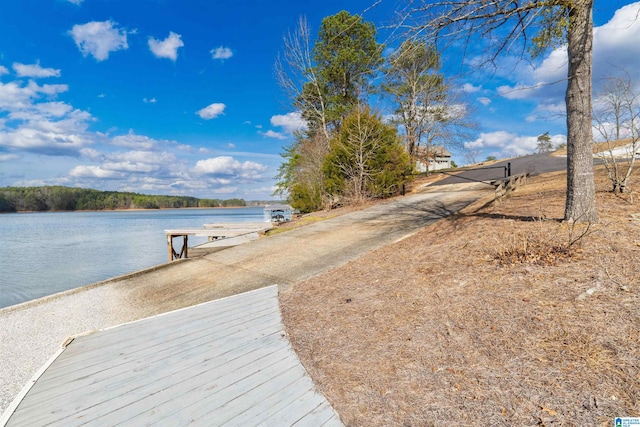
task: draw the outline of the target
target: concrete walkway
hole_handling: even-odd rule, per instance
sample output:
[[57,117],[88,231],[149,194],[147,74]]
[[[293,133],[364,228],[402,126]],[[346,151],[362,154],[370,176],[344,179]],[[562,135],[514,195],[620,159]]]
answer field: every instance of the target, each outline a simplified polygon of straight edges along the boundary
[[0,310],[0,411],[4,411],[23,387],[60,347],[67,337],[92,330],[97,330],[278,283],[282,291],[300,281],[340,266],[374,249],[401,239],[485,196],[492,194],[493,189],[484,184],[458,184],[436,187],[363,210],[245,244],[199,258],[176,262],[155,269],[51,296]]

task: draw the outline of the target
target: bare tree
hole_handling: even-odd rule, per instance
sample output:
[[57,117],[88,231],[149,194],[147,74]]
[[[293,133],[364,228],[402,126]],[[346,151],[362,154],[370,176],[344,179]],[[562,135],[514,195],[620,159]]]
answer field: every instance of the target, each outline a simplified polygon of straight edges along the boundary
[[480,149],[468,147],[470,148],[465,148],[464,155],[463,155],[466,162],[469,165],[478,163],[478,157],[481,153]]
[[468,120],[468,106],[457,97],[453,87],[446,83],[443,75],[439,74],[440,56],[434,46],[428,46],[424,40],[405,40],[398,50],[388,58],[388,65],[385,70],[386,78],[382,88],[384,92],[392,96],[397,105],[396,120],[403,128],[406,148],[408,153],[413,159],[422,160],[428,166],[442,150],[439,146],[452,149],[460,147],[463,140],[468,137],[468,130],[475,127],[475,124]]
[[412,2],[405,12],[405,23],[413,31],[438,40],[448,36],[458,41],[465,40],[468,46],[475,38],[480,37],[492,46],[487,61],[494,61],[499,55],[511,50],[521,41],[521,56],[525,54],[526,46],[530,46],[530,52],[535,56],[551,46],[566,42],[568,55],[568,80],[565,100],[567,113],[567,187],[564,219],[570,222],[597,222],[592,151],[591,113],[593,18],[592,14],[593,0],[452,0],[430,1]]
[[470,131],[476,128],[476,124],[469,120],[469,110],[467,104],[457,99],[453,91],[448,91],[447,98],[438,104],[427,109],[424,113],[427,118],[422,134],[422,138],[419,142],[417,152],[423,154],[423,158],[426,162],[427,168],[431,161],[436,160],[442,150],[438,148],[441,147],[456,150],[463,146],[463,141],[470,139]]
[[602,93],[594,100],[594,129],[602,141],[601,149],[598,154],[603,161],[612,185],[612,191],[620,193],[630,193],[629,180],[634,168],[635,162],[640,150],[640,90],[634,87],[634,83],[627,72],[625,77],[611,77],[603,87]]
[[313,49],[310,43],[310,29],[305,17],[300,17],[296,31],[288,32],[283,38],[283,49],[276,59],[275,66],[276,77],[279,85],[289,98],[289,104],[294,106],[305,112],[307,121],[314,122],[323,136],[324,143],[327,147],[330,139],[327,118],[327,101],[313,62]]
[[425,41],[407,39],[401,45],[399,49],[388,58],[388,66],[385,70],[386,78],[383,87],[383,91],[392,96],[397,105],[396,113],[399,123],[403,126],[407,152],[413,157],[416,155],[415,151],[421,140],[428,121],[437,119],[439,115],[436,106],[445,100],[447,88],[444,83],[444,77],[439,73],[440,63],[440,57],[434,46],[427,46]]

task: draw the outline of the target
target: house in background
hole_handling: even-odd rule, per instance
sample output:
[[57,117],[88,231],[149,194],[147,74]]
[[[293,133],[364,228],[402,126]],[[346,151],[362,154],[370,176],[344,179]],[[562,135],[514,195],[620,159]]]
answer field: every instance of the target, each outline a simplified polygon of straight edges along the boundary
[[415,155],[416,159],[416,171],[421,172],[433,171],[451,168],[452,155],[445,147],[439,146],[424,147],[421,146],[417,147]]

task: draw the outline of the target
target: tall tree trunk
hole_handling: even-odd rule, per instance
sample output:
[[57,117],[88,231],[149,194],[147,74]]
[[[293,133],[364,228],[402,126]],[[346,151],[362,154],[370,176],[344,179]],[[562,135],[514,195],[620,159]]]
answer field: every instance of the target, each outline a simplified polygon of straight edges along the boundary
[[568,82],[566,94],[567,122],[567,183],[565,213],[564,220],[571,222],[598,222],[596,209],[593,164],[592,107],[591,103],[592,95],[592,57],[593,23],[592,9],[594,0],[577,0],[570,11],[570,23],[568,31]]

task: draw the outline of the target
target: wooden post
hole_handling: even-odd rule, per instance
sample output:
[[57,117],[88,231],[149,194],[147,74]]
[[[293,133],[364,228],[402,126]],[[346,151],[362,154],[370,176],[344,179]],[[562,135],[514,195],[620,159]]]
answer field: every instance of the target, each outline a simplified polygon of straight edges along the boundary
[[[186,258],[188,257],[188,235],[184,234],[175,235],[171,234],[167,234],[168,254],[168,259],[170,263],[174,260]],[[183,245],[179,254],[176,252],[173,246],[173,237],[183,236]]]
[[506,181],[506,196],[508,197],[510,196],[513,189],[513,187],[515,184],[513,177],[510,177],[508,181],[507,183]]
[[168,255],[168,260],[169,262],[173,261],[173,256],[174,252],[173,247],[173,236],[171,235],[167,235]]
[[495,195],[494,199],[499,202],[500,202],[503,195],[504,183],[504,181],[500,180],[496,185],[495,191]]
[[188,237],[185,233],[185,235],[183,235],[183,247],[181,253],[183,256],[180,257],[183,258],[188,258]]

